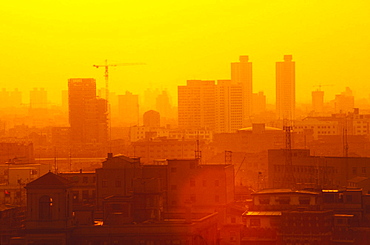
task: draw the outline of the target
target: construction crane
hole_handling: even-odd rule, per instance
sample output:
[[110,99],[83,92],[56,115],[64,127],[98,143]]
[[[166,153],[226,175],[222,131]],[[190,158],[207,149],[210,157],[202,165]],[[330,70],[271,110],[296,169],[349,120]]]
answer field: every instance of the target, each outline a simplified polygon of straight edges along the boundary
[[126,63],[112,64],[108,64],[108,62],[109,61],[105,60],[105,64],[103,65],[94,65],[92,66],[97,68],[101,67],[104,67],[105,69],[105,76],[104,74],[105,79],[106,93],[106,99],[108,105],[109,101],[108,103],[109,91],[109,76],[108,67],[121,66],[139,65],[143,65],[146,63]]

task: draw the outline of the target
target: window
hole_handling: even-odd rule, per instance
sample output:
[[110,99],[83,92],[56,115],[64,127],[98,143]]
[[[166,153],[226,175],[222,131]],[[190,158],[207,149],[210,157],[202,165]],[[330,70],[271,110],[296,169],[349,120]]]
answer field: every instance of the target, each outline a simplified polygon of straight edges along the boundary
[[259,226],[257,227],[261,226],[261,224],[260,219],[259,219],[254,218],[250,219],[250,226]]
[[104,188],[108,187],[108,184],[106,180],[103,180],[102,183],[102,187]]
[[195,195],[191,195],[190,197],[190,201],[193,203],[197,202],[196,201],[196,196]]
[[217,186],[218,188],[219,184],[219,180],[215,180],[215,186]]
[[73,190],[72,195],[73,202],[78,202],[79,200],[79,192],[78,191],[74,191]]
[[42,220],[51,220],[52,218],[52,211],[53,201],[51,197],[49,196],[41,196],[39,200],[39,219]]
[[83,183],[88,183],[88,177],[83,177]]
[[203,187],[206,187],[207,186],[207,182],[208,181],[204,180],[202,182]]
[[219,195],[216,195],[215,197],[215,201],[217,204],[220,200]]
[[191,187],[195,187],[195,180],[194,179],[190,179],[190,185]]
[[259,198],[259,203],[262,204],[270,204],[270,199],[268,198]]
[[309,205],[310,203],[310,198],[306,197],[303,197],[299,198],[299,203],[302,205]]
[[281,197],[276,200],[279,204],[289,204],[290,202],[290,198],[288,197]]
[[119,188],[119,187],[123,186],[122,185],[120,180],[116,180],[115,183],[115,187]]
[[348,203],[352,203],[353,200],[352,195],[347,195],[345,196],[346,198],[346,202]]
[[87,190],[83,190],[82,193],[82,198],[85,200],[89,199],[89,191]]

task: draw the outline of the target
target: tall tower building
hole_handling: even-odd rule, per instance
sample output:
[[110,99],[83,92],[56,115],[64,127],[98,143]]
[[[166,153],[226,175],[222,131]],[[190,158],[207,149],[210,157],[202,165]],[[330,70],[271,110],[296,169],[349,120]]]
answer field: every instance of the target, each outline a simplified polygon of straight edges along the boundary
[[276,62],[276,110],[278,119],[286,119],[290,120],[295,118],[295,63],[292,59],[292,55],[284,55],[284,62]]
[[265,112],[266,110],[266,95],[261,91],[257,93],[253,93],[252,98],[252,113],[255,115],[257,115]]
[[37,89],[39,88],[35,88],[31,91],[30,92],[30,107],[33,108],[47,108],[47,91],[43,88]]
[[139,125],[139,96],[131,93],[132,92],[125,91],[127,92],[123,95],[118,95],[118,101],[119,121],[122,123],[126,126],[130,126]]
[[242,85],[243,93],[243,126],[246,126],[246,122],[247,123],[252,112],[252,92],[253,94],[252,85],[252,63],[248,61],[250,60],[248,56],[240,56],[239,58],[239,62],[237,62],[231,63],[231,79],[232,83],[236,84],[240,84]]
[[156,101],[156,110],[160,113],[162,117],[166,118],[170,118],[172,115],[172,107],[170,102],[170,98],[167,91],[162,91],[162,93],[157,96]]
[[313,111],[317,113],[321,113],[323,112],[324,104],[324,91],[317,90],[312,92],[312,101]]
[[206,128],[209,130],[215,130],[215,81],[205,80],[188,80],[186,86],[178,86],[178,120],[180,128],[184,128],[195,129]]
[[107,107],[107,104],[105,99],[96,98],[96,83],[94,78],[74,78],[68,80],[68,95],[69,117],[69,121],[71,128],[71,139],[73,144],[94,144],[98,145],[105,144],[108,139]]
[[215,133],[228,133],[235,132],[239,129],[243,127],[243,116],[245,115],[243,112],[243,85],[239,83],[237,84],[229,80],[218,80],[216,87],[216,92],[215,96],[216,100],[216,126]]
[[336,113],[343,113],[352,112],[354,107],[354,97],[352,91],[349,87],[346,87],[346,90],[340,94],[336,95],[335,96],[335,109]]

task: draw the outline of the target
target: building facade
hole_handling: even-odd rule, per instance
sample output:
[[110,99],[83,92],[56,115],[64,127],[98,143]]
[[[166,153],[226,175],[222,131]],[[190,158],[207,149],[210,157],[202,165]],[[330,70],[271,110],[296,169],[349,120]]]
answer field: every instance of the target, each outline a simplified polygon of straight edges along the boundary
[[276,62],[276,110],[278,119],[284,119],[291,120],[295,118],[295,101],[296,103],[295,96],[295,63],[292,59],[292,55],[284,55],[284,62]]

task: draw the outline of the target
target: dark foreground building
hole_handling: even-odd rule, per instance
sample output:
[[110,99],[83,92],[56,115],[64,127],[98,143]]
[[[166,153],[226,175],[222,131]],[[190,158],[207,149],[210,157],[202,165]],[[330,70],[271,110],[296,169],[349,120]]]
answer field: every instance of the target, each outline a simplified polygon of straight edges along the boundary
[[[131,196],[112,196],[104,199],[103,219],[97,222],[92,219],[93,209],[73,210],[73,196],[71,192],[71,182],[64,178],[50,172],[26,185],[28,199],[27,204],[27,216],[22,236],[12,238],[11,244],[23,245],[27,244],[42,245],[65,245],[74,244],[78,245],[139,244],[217,244],[217,225],[218,213],[192,213],[190,204],[183,212],[173,213],[162,213],[161,201],[159,197],[156,202],[145,203],[147,197],[159,196],[158,189],[143,185],[144,182],[138,182],[137,193]],[[135,215],[144,208],[150,211],[156,210],[161,214],[157,215],[152,212],[141,212],[145,215]]]

